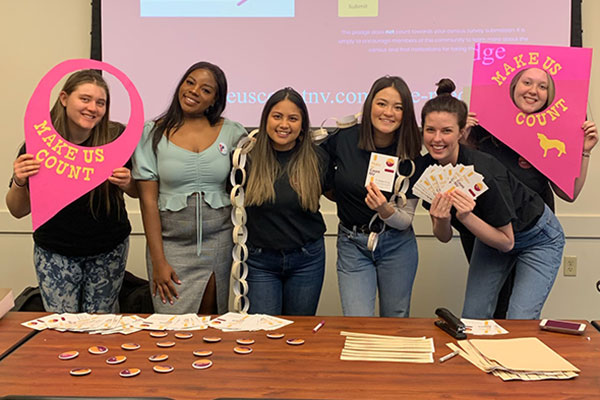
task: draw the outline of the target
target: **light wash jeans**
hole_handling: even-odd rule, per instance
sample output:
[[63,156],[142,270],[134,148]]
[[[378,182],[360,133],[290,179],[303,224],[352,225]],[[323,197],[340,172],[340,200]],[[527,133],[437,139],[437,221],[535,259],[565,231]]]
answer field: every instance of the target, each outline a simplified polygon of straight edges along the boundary
[[376,294],[379,289],[379,295],[380,317],[408,317],[413,283],[415,278],[418,261],[418,253],[416,239],[412,227],[402,231],[387,227],[385,231],[379,235],[378,243],[373,253],[367,249],[368,234],[352,231],[346,228],[340,224],[338,229],[337,248],[338,253],[337,266],[338,281],[343,311],[344,316],[374,316]]
[[325,264],[325,254],[324,239],[320,238],[300,248],[291,250],[275,250],[256,248],[249,246],[249,256],[247,260],[248,270],[247,282],[249,286],[248,297],[250,304],[249,312],[273,315],[315,315],[319,300],[324,278]]
[[465,299],[462,316],[466,318],[487,319],[492,318],[500,289],[514,265],[516,274],[507,312],[507,319],[539,319],[541,311],[554,282],[560,266],[565,243],[565,239],[562,227],[553,212],[546,206],[543,214],[539,219],[535,226],[526,231],[515,234],[515,246],[510,252],[504,253],[488,246],[476,239],[469,269]]

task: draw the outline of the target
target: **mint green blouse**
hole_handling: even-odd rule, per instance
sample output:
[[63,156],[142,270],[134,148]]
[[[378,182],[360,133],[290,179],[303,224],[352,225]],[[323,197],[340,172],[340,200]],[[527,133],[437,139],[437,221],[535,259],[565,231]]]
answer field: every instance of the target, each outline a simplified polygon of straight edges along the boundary
[[[159,185],[158,206],[160,210],[179,211],[187,206],[187,200],[190,195],[199,194],[210,207],[215,209],[230,205],[229,196],[226,192],[226,180],[228,179],[231,167],[230,155],[242,135],[247,133],[241,124],[225,119],[217,138],[207,149],[198,153],[182,148],[169,141],[163,136],[158,144],[156,154],[152,149],[152,137],[151,132],[155,125],[153,121],[146,121],[141,139],[134,153],[132,175],[137,180],[147,180],[158,181]],[[198,254],[200,254],[202,215],[198,214],[197,224],[198,240]]]

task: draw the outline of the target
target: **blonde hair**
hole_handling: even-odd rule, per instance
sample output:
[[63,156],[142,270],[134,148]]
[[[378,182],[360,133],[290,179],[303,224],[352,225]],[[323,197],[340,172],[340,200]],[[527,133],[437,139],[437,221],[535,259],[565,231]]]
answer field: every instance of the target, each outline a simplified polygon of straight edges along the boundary
[[[538,109],[533,112],[536,113],[544,110],[553,102],[555,95],[555,84],[553,79],[550,73],[546,70],[542,70],[546,74],[548,82],[547,94],[547,98],[545,103]],[[518,107],[516,103],[514,93],[517,85],[520,80],[522,75],[527,71],[534,68],[524,68],[516,74],[511,81],[509,88],[510,97],[513,103]],[[539,69],[538,67],[534,69]]]
[[274,186],[275,180],[284,172],[276,158],[276,152],[266,131],[266,127],[270,111],[278,103],[284,100],[290,100],[301,110],[302,128],[295,147],[295,151],[286,167],[286,171],[289,178],[290,185],[297,194],[302,208],[317,213],[319,206],[319,201],[322,191],[321,170],[316,145],[312,142],[309,130],[310,125],[306,106],[301,96],[293,88],[285,88],[274,93],[266,103],[262,113],[259,131],[256,137],[256,144],[250,154],[250,169],[247,186],[245,193],[245,206],[259,206],[266,202],[274,202],[276,197]]

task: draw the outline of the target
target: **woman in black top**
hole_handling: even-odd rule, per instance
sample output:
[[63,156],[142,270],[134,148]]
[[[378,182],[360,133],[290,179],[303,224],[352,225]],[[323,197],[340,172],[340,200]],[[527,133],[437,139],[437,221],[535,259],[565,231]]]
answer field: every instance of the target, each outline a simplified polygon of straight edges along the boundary
[[[539,194],[550,209],[554,212],[555,208],[554,194],[568,202],[574,202],[579,195],[585,183],[591,152],[598,140],[597,129],[595,123],[591,121],[585,121],[581,126],[584,137],[580,175],[576,178],[573,197],[570,197],[516,152],[497,139],[489,132],[478,124],[477,115],[471,111],[467,120],[466,143],[477,149],[493,156],[497,159],[516,177],[532,190]],[[554,100],[555,89],[552,77],[544,70],[537,68],[528,68],[520,71],[513,79],[510,86],[510,95],[513,102],[520,111],[526,114],[537,113],[547,108]],[[509,276],[500,294],[494,318],[505,318],[507,305],[512,289],[514,273]],[[461,240],[467,259],[471,256],[474,240],[472,235],[461,235]]]
[[[421,148],[421,136],[416,122],[410,89],[402,78],[386,75],[374,82],[364,103],[361,124],[341,130],[325,143],[331,159],[330,171],[333,175],[333,198],[337,204],[337,212],[339,219],[337,246],[338,255],[337,264],[338,280],[343,312],[347,316],[372,316],[375,312],[376,293],[379,294],[380,315],[386,317],[408,317],[412,290],[418,262],[417,244],[412,226],[412,221],[417,200],[410,200],[401,209],[390,204],[391,193],[381,191],[373,182],[365,184],[371,153],[399,157],[400,171],[407,176],[411,169],[411,160],[419,155]],[[379,233],[376,246],[373,246],[373,233]]]
[[300,94],[291,88],[284,88],[274,93],[264,106],[255,145],[249,154],[249,174],[245,197],[249,246],[248,273],[250,312],[274,315],[315,315],[323,282],[325,263],[324,234],[326,229],[323,218],[319,210],[319,201],[322,191],[328,160],[327,154],[312,142],[307,108]]
[[[117,311],[117,301],[125,270],[131,228],[125,208],[123,192],[137,198],[137,191],[131,177],[130,166],[115,169],[107,181],[68,205],[34,232],[34,263],[45,309],[54,312],[97,312],[108,313]],[[82,70],[71,75],[65,83],[51,111],[52,124],[60,135],[69,142],[83,146],[100,146],[111,142],[123,132],[122,126],[109,121],[110,98],[107,84],[98,72],[91,70]],[[14,172],[6,199],[7,206],[13,216],[20,218],[30,214],[28,179],[40,171],[41,161],[26,152],[24,145],[14,164]]]
[[493,313],[501,286],[512,269],[516,271],[515,282],[508,309],[507,317],[513,319],[537,319],[554,282],[561,260],[565,242],[562,227],[554,215],[538,195],[513,176],[501,163],[491,156],[458,144],[464,135],[467,119],[467,107],[463,102],[451,96],[454,84],[448,80],[443,80],[439,83],[438,96],[425,104],[422,113],[424,143],[429,153],[418,161],[415,181],[429,164],[443,165],[460,163],[474,166],[475,171],[481,174],[488,189],[475,200],[460,189],[449,192],[437,194],[431,204],[423,203],[430,211],[434,234],[441,242],[448,242],[452,236],[452,226],[462,234],[471,233],[476,237],[471,258],[463,314],[467,318],[491,318]]

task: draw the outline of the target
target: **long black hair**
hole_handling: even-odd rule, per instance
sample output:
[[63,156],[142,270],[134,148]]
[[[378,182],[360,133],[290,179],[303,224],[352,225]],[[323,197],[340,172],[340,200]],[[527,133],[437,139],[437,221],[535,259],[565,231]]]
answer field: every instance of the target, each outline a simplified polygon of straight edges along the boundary
[[152,132],[152,147],[155,153],[158,145],[164,133],[168,141],[173,132],[174,133],[183,125],[184,119],[183,111],[180,104],[179,97],[179,89],[187,77],[194,71],[200,69],[204,69],[211,72],[217,84],[214,104],[205,110],[205,115],[211,126],[214,126],[220,119],[226,105],[227,87],[227,81],[224,73],[220,67],[208,62],[203,61],[194,64],[188,68],[181,78],[175,89],[171,103],[167,110],[155,119],[155,125]]

